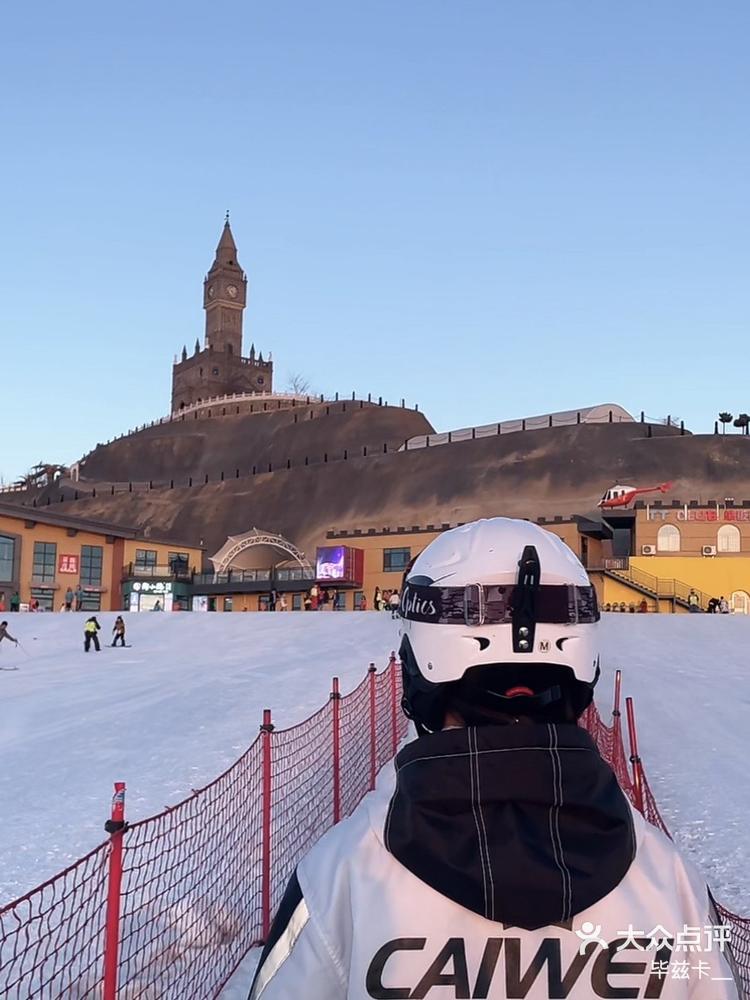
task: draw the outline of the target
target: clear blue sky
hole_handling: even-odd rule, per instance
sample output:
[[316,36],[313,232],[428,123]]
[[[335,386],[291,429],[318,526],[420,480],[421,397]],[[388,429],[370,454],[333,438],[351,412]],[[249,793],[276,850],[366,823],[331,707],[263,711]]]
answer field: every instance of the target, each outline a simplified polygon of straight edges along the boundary
[[2,476],[13,477],[38,460],[72,461],[98,441],[168,411],[172,355],[203,333],[202,284],[227,208],[251,286],[245,337],[275,357],[277,389],[292,371],[304,373],[321,393],[358,391],[419,403],[439,430],[609,400],[657,416],[680,414],[693,429],[711,429],[717,408],[749,409],[750,135],[748,124],[750,5],[744,0],[630,0],[381,0],[301,2],[53,3],[8,6],[0,39],[0,320],[2,331]]

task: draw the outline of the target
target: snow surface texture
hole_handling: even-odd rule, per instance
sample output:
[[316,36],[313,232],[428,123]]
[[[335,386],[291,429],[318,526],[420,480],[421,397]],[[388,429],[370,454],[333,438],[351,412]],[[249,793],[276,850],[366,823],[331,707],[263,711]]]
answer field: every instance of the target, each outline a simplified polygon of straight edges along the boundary
[[127,781],[126,814],[132,823],[175,803],[213,779],[235,760],[257,736],[264,707],[272,707],[274,724],[281,728],[298,723],[328,700],[332,675],[340,676],[344,694],[361,682],[372,660],[381,671],[397,641],[397,624],[385,613],[289,613],[265,614],[150,613],[125,615],[129,648],[109,648],[114,614],[100,614],[102,651],[83,652],[83,615],[75,613],[21,614],[8,616],[10,633],[22,643],[22,650],[5,641],[0,644],[0,786],[0,906],[71,863],[102,840],[115,779]]
[[[4,642],[0,648],[0,801],[0,904],[28,890],[101,841],[114,779],[128,782],[127,813],[131,821],[150,815],[212,779],[236,759],[257,734],[263,707],[273,707],[276,726],[292,725],[312,713],[327,699],[332,674],[339,675],[345,692],[361,681],[370,660],[382,668],[397,642],[397,627],[388,614],[319,612],[276,614],[148,614],[127,616],[129,648],[82,652],[82,614],[9,615],[11,633],[19,638],[28,654]],[[750,838],[749,834],[750,790],[743,729],[750,699],[746,651],[750,638],[750,619],[738,616],[605,615],[602,628],[603,672],[597,698],[603,717],[609,717],[614,669],[623,668],[624,693],[634,695],[642,757],[660,808],[679,845],[705,873],[721,902],[742,913],[750,913]],[[115,615],[100,615],[105,643]]]

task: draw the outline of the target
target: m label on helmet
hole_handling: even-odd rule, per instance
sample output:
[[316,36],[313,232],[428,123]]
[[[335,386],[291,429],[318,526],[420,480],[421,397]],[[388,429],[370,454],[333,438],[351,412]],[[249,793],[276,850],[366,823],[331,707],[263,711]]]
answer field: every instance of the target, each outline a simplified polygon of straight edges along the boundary
[[548,653],[550,650],[550,644],[549,640],[540,640],[538,649],[540,653]]

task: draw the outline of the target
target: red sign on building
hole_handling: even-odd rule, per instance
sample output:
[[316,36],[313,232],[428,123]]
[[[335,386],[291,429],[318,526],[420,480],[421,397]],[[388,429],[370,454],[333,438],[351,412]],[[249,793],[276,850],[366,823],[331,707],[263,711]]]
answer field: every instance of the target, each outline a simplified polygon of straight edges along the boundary
[[60,554],[58,560],[58,572],[61,574],[68,574],[77,575],[79,571],[79,556],[75,554]]

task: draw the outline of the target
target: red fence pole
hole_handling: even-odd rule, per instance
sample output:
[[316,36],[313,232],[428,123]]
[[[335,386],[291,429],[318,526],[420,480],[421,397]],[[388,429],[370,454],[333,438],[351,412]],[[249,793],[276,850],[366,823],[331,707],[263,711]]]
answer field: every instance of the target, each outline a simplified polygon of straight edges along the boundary
[[616,767],[620,757],[622,742],[621,717],[620,707],[621,695],[621,670],[617,669],[615,676],[614,697],[613,709],[612,711],[614,736],[613,755],[613,761]]
[[264,709],[261,728],[262,748],[262,869],[261,892],[262,926],[262,941],[266,942],[270,930],[271,918],[271,808],[272,786],[272,748],[271,744],[273,728],[270,709]]
[[390,681],[391,703],[392,752],[392,757],[396,756],[398,745],[398,714],[397,691],[397,682],[396,677],[397,665],[395,652],[391,651],[389,663]]
[[370,790],[374,790],[376,786],[377,766],[377,718],[376,695],[376,668],[374,663],[371,663],[368,668],[370,731]]
[[118,959],[120,932],[121,889],[123,862],[123,837],[125,829],[125,794],[126,786],[124,782],[115,782],[111,810],[111,818],[105,824],[105,829],[110,835],[110,843],[104,951],[104,967],[103,1000],[116,1000],[118,988]]
[[332,746],[333,768],[333,819],[335,825],[340,821],[341,800],[340,759],[340,703],[341,697],[339,685],[339,678],[334,677],[332,683],[332,691],[330,697],[332,704]]
[[631,697],[626,697],[626,704],[630,752],[630,761],[632,765],[634,795],[636,808],[642,813],[644,809],[642,778],[641,759],[638,753],[637,734],[634,713],[633,701]]

